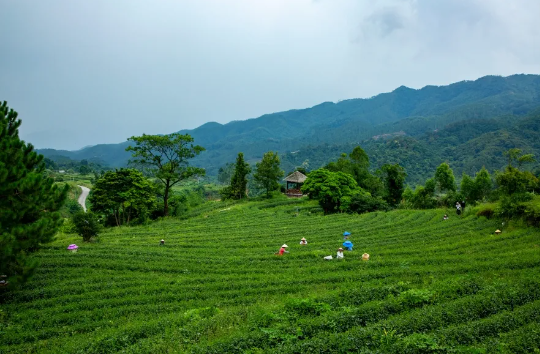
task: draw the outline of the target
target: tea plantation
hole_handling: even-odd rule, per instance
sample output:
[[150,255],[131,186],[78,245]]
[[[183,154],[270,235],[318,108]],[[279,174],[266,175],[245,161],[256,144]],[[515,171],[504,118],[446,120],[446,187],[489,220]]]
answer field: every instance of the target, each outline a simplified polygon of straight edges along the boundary
[[[95,243],[82,243],[78,236],[64,233],[34,256],[41,264],[34,278],[20,290],[0,293],[0,353],[328,353],[347,352],[370,353],[540,353],[540,230],[532,228],[506,228],[498,237],[492,233],[502,226],[496,221],[470,215],[462,218],[451,214],[449,220],[442,221],[444,210],[400,210],[359,215],[341,214],[322,216],[313,202],[302,200],[235,203],[208,202],[184,220],[167,220],[140,227],[107,229]],[[345,230],[351,232],[355,250],[345,253],[345,260],[324,261],[323,256],[335,255]],[[274,255],[283,243],[288,243],[290,252],[281,257]],[[76,242],[80,247],[78,253],[68,253],[66,246]],[[372,255],[369,261],[360,260],[364,251]],[[309,241],[307,246],[298,245],[303,236]],[[163,237],[166,246],[158,246]]]

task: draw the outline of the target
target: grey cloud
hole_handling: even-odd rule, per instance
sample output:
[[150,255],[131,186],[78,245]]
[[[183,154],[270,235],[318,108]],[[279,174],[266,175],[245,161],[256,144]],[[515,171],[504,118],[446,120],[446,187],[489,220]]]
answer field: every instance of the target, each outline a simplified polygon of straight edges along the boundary
[[0,59],[0,100],[6,100],[22,119],[21,136],[36,146],[75,149],[91,144],[121,142],[131,135],[165,133],[197,127],[208,121],[226,122],[256,117],[266,113],[311,106],[321,102],[358,97],[368,97],[402,86],[419,87],[429,84],[446,84],[489,74],[540,73],[540,29],[537,25],[540,0],[339,0],[232,0],[150,1],[138,0],[102,0],[84,1],[62,0],[0,0],[3,18],[0,24],[0,41],[2,48]]

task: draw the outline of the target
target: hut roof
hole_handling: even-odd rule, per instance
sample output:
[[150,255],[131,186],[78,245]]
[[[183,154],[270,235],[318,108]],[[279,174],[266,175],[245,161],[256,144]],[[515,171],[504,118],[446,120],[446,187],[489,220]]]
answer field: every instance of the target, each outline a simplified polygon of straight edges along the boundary
[[304,183],[307,178],[308,177],[298,171],[296,171],[283,179],[288,182],[299,183]]

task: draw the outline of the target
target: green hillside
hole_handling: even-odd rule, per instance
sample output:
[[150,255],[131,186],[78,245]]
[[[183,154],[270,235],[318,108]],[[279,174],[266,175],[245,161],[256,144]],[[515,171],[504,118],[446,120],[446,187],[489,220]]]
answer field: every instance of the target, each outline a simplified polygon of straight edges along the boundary
[[[313,145],[282,155],[282,166],[286,171],[290,171],[307,160],[311,169],[316,169],[339,157],[342,152],[349,153],[355,146],[360,145],[370,157],[371,167],[375,169],[386,163],[398,163],[407,170],[409,184],[421,183],[431,176],[438,165],[443,162],[448,162],[458,178],[464,172],[472,176],[484,166],[491,171],[500,170],[508,163],[502,153],[511,148],[518,147],[527,152],[540,157],[540,110],[534,110],[523,116],[505,115],[487,119],[473,119],[456,121],[447,125],[440,129],[432,129],[426,132],[419,131],[413,136],[396,134],[376,139],[367,139],[356,143]],[[429,119],[413,118],[406,123],[412,128],[415,124],[419,126],[430,123]],[[405,125],[406,120],[399,122],[399,130]],[[536,163],[529,167],[536,170],[540,165]]]
[[[56,240],[34,256],[41,264],[35,277],[20,290],[0,294],[0,353],[235,353],[325,353],[348,352],[375,353],[532,353],[540,349],[540,231],[532,228],[507,228],[497,237],[493,233],[499,223],[470,215],[461,219],[451,213],[448,221],[442,221],[444,210],[413,211],[407,210],[359,215],[337,214],[323,217],[314,201],[275,199],[270,201],[235,204],[208,202],[183,221],[170,219],[146,226],[108,229],[100,237],[99,242],[81,244],[79,236],[60,234]],[[345,253],[345,260],[324,261],[323,256],[335,255],[345,230],[352,232],[354,251]],[[281,257],[273,255],[282,243],[288,243],[290,253]],[[76,242],[80,245],[79,253],[68,253],[66,246]],[[365,251],[372,256],[368,262],[360,260]],[[306,237],[309,245],[299,246],[300,237]],[[157,246],[162,237],[167,245]]]
[[[409,138],[420,139],[436,130],[440,131],[460,122],[481,122],[485,120],[498,120],[501,129],[511,125],[540,106],[540,75],[514,75],[509,77],[487,76],[474,81],[464,81],[445,86],[429,86],[416,90],[402,86],[391,92],[378,95],[368,99],[350,99],[335,103],[326,102],[310,108],[267,114],[258,118],[221,124],[213,122],[207,123],[195,129],[180,131],[194,136],[196,143],[208,149],[194,160],[194,164],[207,169],[208,174],[214,175],[226,162],[233,162],[238,152],[243,152],[248,161],[260,159],[268,150],[277,151],[282,155],[299,150],[313,149],[322,150],[314,152],[321,157],[311,159],[315,161],[323,160],[328,161],[339,156],[325,150],[325,145],[374,144],[373,137],[384,135],[403,134]],[[64,155],[74,159],[102,160],[113,166],[124,166],[130,155],[124,150],[128,142],[118,144],[98,145],[71,152],[48,149],[38,150],[46,156]],[[436,147],[439,151],[433,164],[438,165],[447,157],[442,150],[453,147],[451,140]],[[466,139],[478,138],[485,130],[472,130]],[[289,164],[285,162],[283,168],[287,171],[292,163],[289,159]],[[382,144],[378,148],[387,149]],[[321,167],[313,164],[313,168]],[[490,130],[496,130],[493,125]]]

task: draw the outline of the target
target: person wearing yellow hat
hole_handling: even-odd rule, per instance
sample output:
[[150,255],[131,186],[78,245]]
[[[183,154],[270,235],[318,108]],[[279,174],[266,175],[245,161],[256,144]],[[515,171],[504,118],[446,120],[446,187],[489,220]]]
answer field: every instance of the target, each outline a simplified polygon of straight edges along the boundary
[[308,244],[306,239],[303,237],[300,242],[300,245],[307,245]]

